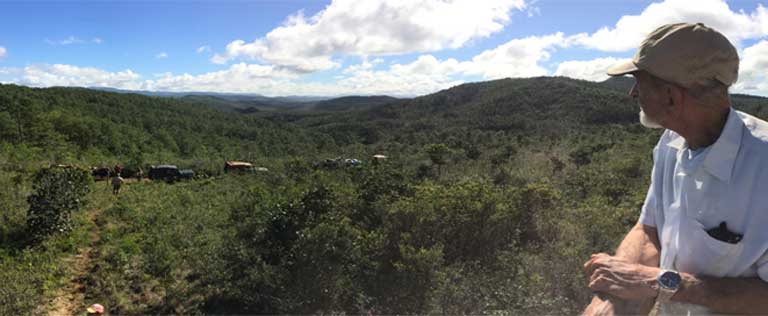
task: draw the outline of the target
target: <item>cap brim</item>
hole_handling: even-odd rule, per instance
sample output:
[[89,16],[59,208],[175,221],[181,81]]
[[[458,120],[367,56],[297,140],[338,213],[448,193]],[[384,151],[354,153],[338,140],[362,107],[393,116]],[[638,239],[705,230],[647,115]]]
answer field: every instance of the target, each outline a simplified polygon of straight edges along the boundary
[[615,65],[612,67],[608,69],[607,74],[611,76],[620,76],[628,74],[640,70],[634,63],[633,61],[627,61],[627,62]]
[[90,307],[85,310],[89,313],[96,313],[96,310]]

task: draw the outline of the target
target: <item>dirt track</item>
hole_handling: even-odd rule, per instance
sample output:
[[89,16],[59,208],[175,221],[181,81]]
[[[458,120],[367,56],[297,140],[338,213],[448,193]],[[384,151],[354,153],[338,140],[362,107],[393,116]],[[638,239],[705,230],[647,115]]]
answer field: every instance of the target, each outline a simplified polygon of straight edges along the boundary
[[78,250],[78,254],[62,260],[69,268],[70,277],[65,285],[57,291],[49,305],[48,310],[46,315],[53,316],[68,316],[81,315],[85,313],[85,308],[94,302],[85,302],[86,282],[88,273],[93,269],[92,259],[98,254],[95,248],[99,241],[101,229],[97,224],[98,217],[102,214],[103,210],[109,207],[114,200],[113,198],[108,198],[109,202],[89,210],[87,217],[90,222],[94,225],[95,229],[90,231],[89,236],[89,244],[85,247]]

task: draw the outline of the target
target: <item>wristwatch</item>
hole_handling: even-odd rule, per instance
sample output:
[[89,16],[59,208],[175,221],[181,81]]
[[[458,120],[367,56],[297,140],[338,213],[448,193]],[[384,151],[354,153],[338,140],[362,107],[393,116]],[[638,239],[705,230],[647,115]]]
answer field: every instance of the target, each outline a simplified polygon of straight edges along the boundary
[[654,305],[649,315],[654,316],[660,315],[661,309],[661,304],[664,303],[669,302],[674,295],[680,288],[682,281],[680,274],[676,271],[670,270],[661,270],[657,277],[658,295]]
[[661,270],[657,278],[659,290],[657,301],[664,303],[670,301],[672,297],[679,289],[682,282],[682,278],[678,272],[673,270]]

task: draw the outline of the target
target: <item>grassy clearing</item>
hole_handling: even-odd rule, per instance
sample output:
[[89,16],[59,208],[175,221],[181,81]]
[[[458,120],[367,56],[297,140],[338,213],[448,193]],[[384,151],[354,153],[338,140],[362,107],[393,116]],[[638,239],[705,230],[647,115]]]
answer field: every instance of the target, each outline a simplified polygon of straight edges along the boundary
[[114,313],[127,314],[187,314],[196,310],[210,294],[218,289],[199,286],[203,279],[216,278],[221,266],[218,261],[218,251],[231,236],[228,225],[227,208],[231,202],[237,200],[245,191],[235,183],[237,178],[222,182],[212,179],[193,182],[182,182],[170,185],[162,182],[141,182],[128,185],[112,207],[107,209],[96,223],[102,227],[101,239],[97,245],[95,271],[89,275],[87,281],[91,286],[87,288],[86,297],[101,302]]

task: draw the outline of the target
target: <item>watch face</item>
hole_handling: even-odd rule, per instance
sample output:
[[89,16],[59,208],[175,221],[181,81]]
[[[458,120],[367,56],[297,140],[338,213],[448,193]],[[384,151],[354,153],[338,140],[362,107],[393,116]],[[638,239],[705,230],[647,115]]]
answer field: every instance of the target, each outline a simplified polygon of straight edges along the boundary
[[663,287],[669,289],[677,289],[682,281],[680,276],[677,272],[671,271],[666,271],[660,275],[658,279],[659,284]]

